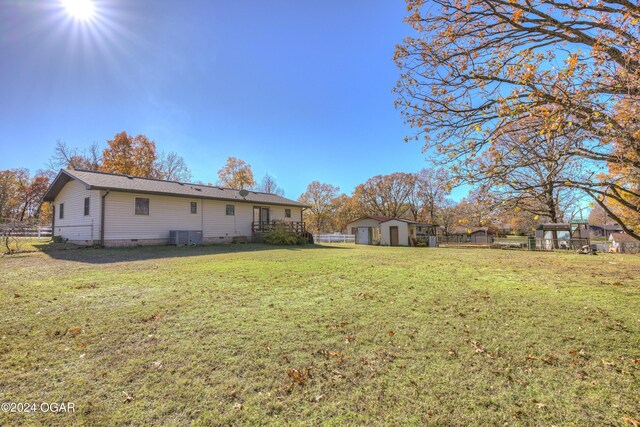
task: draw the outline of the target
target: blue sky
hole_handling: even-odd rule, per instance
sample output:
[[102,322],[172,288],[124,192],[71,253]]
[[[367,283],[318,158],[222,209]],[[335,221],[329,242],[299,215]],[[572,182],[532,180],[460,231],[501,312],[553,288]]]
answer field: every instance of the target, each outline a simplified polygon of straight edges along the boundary
[[57,139],[81,148],[96,141],[103,144],[117,132],[141,133],[156,141],[159,150],[180,152],[191,168],[194,180],[217,181],[216,172],[230,155],[250,163],[258,180],[268,171],[285,190],[288,197],[297,198],[312,179],[332,183],[348,193],[371,176],[399,171],[415,171],[429,164],[418,143],[405,143],[402,138],[411,132],[394,108],[392,90],[399,73],[392,59],[394,47],[410,30],[402,21],[406,12],[403,0],[246,1],[95,0],[95,19],[87,23],[72,20],[58,0],[1,0],[0,19],[0,169],[17,167],[44,168]]

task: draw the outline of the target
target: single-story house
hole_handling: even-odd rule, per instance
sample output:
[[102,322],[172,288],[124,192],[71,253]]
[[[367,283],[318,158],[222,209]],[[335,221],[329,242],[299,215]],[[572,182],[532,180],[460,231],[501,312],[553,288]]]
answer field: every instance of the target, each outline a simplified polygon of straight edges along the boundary
[[605,224],[601,226],[595,225],[590,225],[590,231],[592,237],[604,237],[609,238],[610,235],[614,233],[619,233],[623,232],[622,226],[616,223],[614,224]]
[[422,223],[401,218],[396,218],[380,216],[366,216],[353,221],[347,225],[347,230],[354,234],[356,244],[380,245],[395,246],[413,246],[419,241],[423,241],[428,244],[428,236],[435,236],[435,226],[430,224]]
[[305,233],[302,213],[306,206],[302,203],[272,194],[206,185],[131,176],[120,174],[75,169],[59,171],[42,200],[51,203],[53,208],[52,236],[62,238],[78,245],[129,246],[156,244],[168,244],[173,231],[194,231],[197,239],[203,243],[211,243],[260,240],[260,235],[274,226],[284,226],[298,233]]
[[638,253],[640,250],[640,241],[625,233],[612,233],[609,238],[609,240],[611,243],[611,251],[619,253]]

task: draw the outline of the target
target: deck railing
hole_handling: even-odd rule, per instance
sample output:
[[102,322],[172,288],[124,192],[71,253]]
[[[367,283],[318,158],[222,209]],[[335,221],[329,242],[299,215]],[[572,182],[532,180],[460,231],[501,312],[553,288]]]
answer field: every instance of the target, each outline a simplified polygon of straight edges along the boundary
[[282,229],[286,231],[293,232],[297,234],[302,234],[306,232],[305,226],[303,222],[287,221],[274,221],[268,222],[252,222],[252,233],[266,233],[271,231],[275,229]]

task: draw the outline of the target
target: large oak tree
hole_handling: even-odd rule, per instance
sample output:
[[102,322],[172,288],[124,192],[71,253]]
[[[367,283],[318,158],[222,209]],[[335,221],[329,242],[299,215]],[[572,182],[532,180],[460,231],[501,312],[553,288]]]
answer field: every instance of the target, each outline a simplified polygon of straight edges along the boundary
[[[406,120],[416,131],[415,138],[424,138],[427,149],[435,148],[443,161],[462,165],[479,156],[493,145],[497,134],[509,132],[508,126],[530,117],[543,119],[538,132],[542,135],[569,135],[574,142],[569,153],[595,163],[602,172],[616,164],[633,174],[640,169],[640,141],[636,119],[640,92],[640,43],[639,36],[640,4],[625,0],[524,0],[407,0],[409,15],[406,20],[417,33],[397,47],[395,59],[402,72],[396,88],[397,104]],[[565,184],[585,191],[604,207],[615,202],[634,212],[640,211],[638,189],[624,180],[603,173],[597,180],[594,173],[590,179]],[[625,227],[623,219],[612,212],[613,217]],[[628,233],[640,238],[629,226]]]

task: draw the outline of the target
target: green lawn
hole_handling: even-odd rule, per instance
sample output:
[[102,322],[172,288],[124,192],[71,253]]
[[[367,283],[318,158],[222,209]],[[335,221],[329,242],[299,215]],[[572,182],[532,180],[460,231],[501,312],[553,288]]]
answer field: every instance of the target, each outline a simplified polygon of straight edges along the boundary
[[53,425],[216,425],[220,424],[397,425],[625,425],[625,419],[640,419],[640,257],[623,255],[585,255],[470,249],[356,247],[347,245],[280,248],[257,245],[199,247],[195,248],[77,249],[11,255],[0,257],[0,402],[74,402],[76,412],[55,414],[0,413],[0,425],[40,424]]

